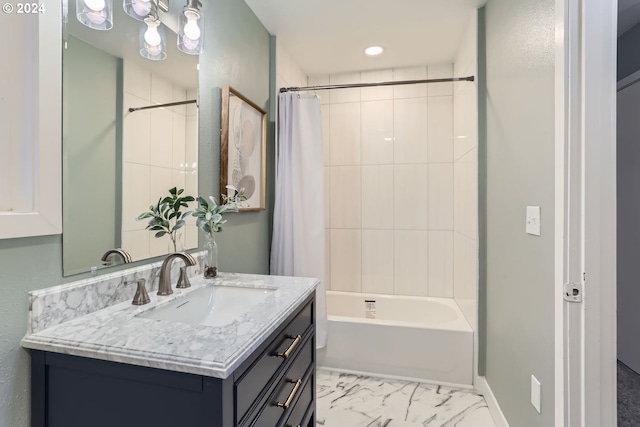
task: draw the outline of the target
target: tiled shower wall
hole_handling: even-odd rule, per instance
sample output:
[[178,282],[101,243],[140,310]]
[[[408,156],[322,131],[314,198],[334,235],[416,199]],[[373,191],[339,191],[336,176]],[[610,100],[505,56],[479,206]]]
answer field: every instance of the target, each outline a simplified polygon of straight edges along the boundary
[[[154,238],[154,233],[144,229],[148,221],[136,221],[137,215],[148,210],[150,205],[157,203],[158,199],[169,195],[168,190],[174,186],[185,189],[185,194],[197,197],[198,126],[197,108],[194,104],[138,111],[129,113],[127,108],[196,99],[196,91],[189,91],[172,83],[129,61],[124,61],[124,71],[123,182],[128,184],[123,185],[122,246],[135,260],[169,253],[169,237]],[[198,247],[197,227],[193,226],[183,227],[181,234],[183,249]],[[189,218],[189,222],[195,224],[194,218]]]
[[[455,83],[454,90],[454,255],[454,298],[470,324],[473,330],[477,332],[478,280],[478,149],[477,82],[471,83]],[[477,15],[473,14],[471,18],[454,64],[454,75],[459,76],[477,76]]]
[[307,76],[295,61],[286,48],[276,39],[276,83],[278,89],[285,87],[302,87],[307,85]]
[[[326,209],[327,287],[333,290],[420,296],[454,297],[454,123],[454,83],[430,84],[318,91],[323,105]],[[437,64],[417,67],[310,77],[310,85],[453,77],[453,64]]]

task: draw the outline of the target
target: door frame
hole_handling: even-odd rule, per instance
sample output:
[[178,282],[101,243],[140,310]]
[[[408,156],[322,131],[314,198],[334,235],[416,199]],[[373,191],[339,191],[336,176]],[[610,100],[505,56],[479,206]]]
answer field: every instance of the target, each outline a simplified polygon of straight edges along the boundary
[[[555,308],[556,324],[555,379],[555,426],[617,426],[616,392],[616,111],[617,2],[596,2],[588,0],[556,0],[556,204],[555,221],[556,229]],[[583,303],[566,303],[562,298],[564,282],[582,283]]]

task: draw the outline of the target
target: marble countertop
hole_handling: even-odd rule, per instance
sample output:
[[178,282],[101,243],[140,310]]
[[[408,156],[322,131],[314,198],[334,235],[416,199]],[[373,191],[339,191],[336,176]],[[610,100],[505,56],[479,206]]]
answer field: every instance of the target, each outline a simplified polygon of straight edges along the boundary
[[[191,279],[192,287],[185,289],[174,289],[174,294],[167,296],[158,296],[150,292],[151,303],[141,306],[133,306],[130,301],[122,302],[25,336],[21,345],[26,348],[112,361],[226,379],[315,289],[318,283],[318,279],[226,273],[220,273],[214,280]],[[204,287],[229,285],[242,287],[277,288],[250,310],[229,324],[217,327],[143,318],[139,316]]]

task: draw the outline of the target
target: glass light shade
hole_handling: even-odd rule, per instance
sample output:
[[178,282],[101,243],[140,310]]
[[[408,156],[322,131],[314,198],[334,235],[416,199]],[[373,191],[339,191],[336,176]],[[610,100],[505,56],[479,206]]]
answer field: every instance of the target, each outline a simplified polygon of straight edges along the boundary
[[199,9],[187,5],[179,16],[179,30],[177,40],[177,45],[178,49],[185,53],[193,55],[197,55],[202,54],[204,38],[204,19],[202,13]]
[[97,30],[110,30],[113,26],[113,5],[112,0],[76,0],[76,15],[78,20],[87,27]]
[[167,57],[166,50],[166,40],[163,26],[159,19],[150,16],[145,19],[140,32],[140,54],[144,57],[151,60],[162,60]]
[[149,15],[154,7],[153,0],[123,0],[123,7],[125,12],[131,17],[137,20],[142,21]]

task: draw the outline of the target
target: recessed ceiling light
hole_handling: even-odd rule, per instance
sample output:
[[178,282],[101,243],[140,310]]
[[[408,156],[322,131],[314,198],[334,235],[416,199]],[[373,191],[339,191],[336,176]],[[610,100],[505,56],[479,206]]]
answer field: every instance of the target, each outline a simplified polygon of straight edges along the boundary
[[374,56],[379,55],[383,52],[384,49],[382,47],[378,46],[372,46],[365,49],[365,54],[370,56]]

